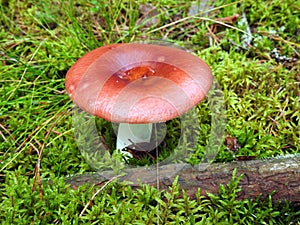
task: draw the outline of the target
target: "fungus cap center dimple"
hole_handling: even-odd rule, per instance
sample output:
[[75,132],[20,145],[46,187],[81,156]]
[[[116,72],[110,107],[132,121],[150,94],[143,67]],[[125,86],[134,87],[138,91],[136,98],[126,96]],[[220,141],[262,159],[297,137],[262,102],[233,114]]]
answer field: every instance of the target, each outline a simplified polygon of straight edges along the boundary
[[150,76],[153,76],[155,72],[151,67],[147,66],[137,66],[123,72],[117,73],[117,75],[120,79],[125,80],[130,82],[134,81],[138,79],[145,79]]

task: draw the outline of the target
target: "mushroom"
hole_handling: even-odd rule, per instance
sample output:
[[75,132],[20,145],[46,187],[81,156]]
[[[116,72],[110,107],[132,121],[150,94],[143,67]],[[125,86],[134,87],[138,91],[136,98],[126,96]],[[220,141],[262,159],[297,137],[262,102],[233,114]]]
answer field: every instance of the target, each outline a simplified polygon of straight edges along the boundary
[[[167,121],[182,115],[205,98],[212,85],[212,74],[208,65],[196,56],[181,49],[172,47],[152,44],[148,44],[129,43],[127,44],[112,44],[98,48],[87,53],[72,66],[67,73],[65,82],[66,88],[68,94],[75,104],[88,113],[115,123],[119,123],[116,148],[121,150],[134,143],[139,143],[152,142],[151,138],[154,123],[158,123]],[[153,144],[151,148],[146,150],[149,151],[153,149]],[[155,140],[156,143],[161,140]]]

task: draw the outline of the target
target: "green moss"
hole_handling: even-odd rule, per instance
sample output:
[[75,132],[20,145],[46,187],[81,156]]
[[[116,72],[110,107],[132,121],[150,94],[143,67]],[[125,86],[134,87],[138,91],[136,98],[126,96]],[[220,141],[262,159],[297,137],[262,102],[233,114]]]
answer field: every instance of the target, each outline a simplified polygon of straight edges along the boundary
[[[226,134],[235,137],[241,148],[234,153],[223,144],[219,146],[215,162],[229,162],[240,156],[270,157],[280,154],[299,153],[300,142],[299,120],[300,116],[299,87],[299,36],[300,18],[298,1],[288,0],[280,1],[246,0],[237,2],[220,0],[207,2],[196,15],[189,14],[190,7],[198,2],[175,1],[171,0],[154,2],[142,1],[82,1],[31,1],[3,0],[0,4],[0,140],[0,220],[2,224],[79,224],[111,224],[117,221],[130,224],[155,224],[159,220],[168,224],[297,224],[297,209],[290,204],[282,205],[273,204],[272,199],[236,200],[236,194],[239,190],[234,180],[228,187],[221,187],[219,195],[210,195],[208,199],[198,195],[197,200],[191,200],[174,184],[169,193],[162,193],[148,186],[136,191],[125,185],[113,184],[102,192],[81,218],[77,217],[93,194],[94,189],[83,187],[76,191],[68,188],[63,179],[66,175],[94,171],[82,156],[75,140],[72,104],[65,92],[64,82],[65,74],[72,64],[86,52],[105,44],[141,41],[155,41],[174,44],[192,51],[208,63],[223,94],[226,108]],[[194,123],[192,127],[199,136],[195,146],[184,145],[185,151],[194,152],[187,160],[191,163],[199,163],[204,155],[211,136],[212,118],[208,99],[197,106],[196,111],[200,124]],[[167,138],[161,148],[162,152],[171,153],[178,144],[178,137],[175,133],[180,130],[180,121],[169,121]],[[42,184],[43,200],[39,200],[39,189],[31,190],[40,153],[40,174],[42,179],[51,178],[53,185]],[[213,35],[209,31],[216,18],[228,17],[236,14],[241,15],[231,27],[219,25]],[[99,124],[105,126],[104,134],[110,151],[113,151],[115,138],[104,122]],[[152,9],[156,20],[140,9],[146,4]],[[117,162],[111,159],[102,165],[109,168]],[[244,31],[251,30],[251,39]],[[222,135],[219,142],[223,143]]]

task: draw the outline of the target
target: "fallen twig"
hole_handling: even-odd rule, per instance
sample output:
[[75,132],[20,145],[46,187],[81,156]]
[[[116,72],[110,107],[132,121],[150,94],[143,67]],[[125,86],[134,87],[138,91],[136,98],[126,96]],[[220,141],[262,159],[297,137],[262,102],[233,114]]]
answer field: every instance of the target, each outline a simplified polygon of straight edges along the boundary
[[32,193],[35,189],[36,185],[36,181],[38,181],[38,184],[40,196],[40,200],[42,200],[43,197],[41,181],[40,176],[40,167],[43,150],[44,150],[46,142],[50,134],[53,129],[55,124],[56,124],[59,119],[59,115],[62,113],[60,113],[56,115],[56,119],[52,124],[49,129],[45,137],[45,139],[40,149],[41,150],[37,150],[38,156],[38,160],[35,167],[35,175],[32,189]]
[[91,199],[89,201],[85,206],[79,215],[79,218],[83,215],[86,210],[92,203],[97,195],[110,183],[114,180],[121,176],[122,175],[118,175],[118,176],[113,177],[104,184],[99,190],[95,192]]
[[[246,198],[255,198],[261,195],[265,197],[269,194],[275,191],[272,197],[274,201],[282,201],[287,200],[296,204],[300,204],[300,154],[293,155],[281,156],[268,159],[241,161],[235,161],[228,163],[214,163],[212,164],[204,163],[194,166],[182,163],[159,166],[159,174],[157,177],[157,169],[155,166],[149,167],[141,167],[125,170],[126,175],[121,177],[119,181],[128,181],[132,187],[138,187],[142,184],[148,184],[155,187],[157,186],[157,179],[159,179],[159,185],[161,190],[168,190],[176,176],[179,176],[178,183],[190,198],[194,198],[198,190],[201,189],[201,194],[206,195],[207,192],[215,194],[218,194],[220,184],[226,185],[230,182],[233,170],[237,168],[237,175],[243,174],[244,175],[239,184],[241,191],[238,196],[239,199]],[[78,175],[66,179],[66,182],[70,184],[72,188],[76,188],[81,185],[87,183],[91,185],[107,180],[116,175],[113,171],[104,171],[100,173]]]

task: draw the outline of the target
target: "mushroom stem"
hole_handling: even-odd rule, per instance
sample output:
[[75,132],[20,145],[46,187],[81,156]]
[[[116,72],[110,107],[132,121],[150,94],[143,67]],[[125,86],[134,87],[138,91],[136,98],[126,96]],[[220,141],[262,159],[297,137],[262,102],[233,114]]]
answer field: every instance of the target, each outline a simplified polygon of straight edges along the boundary
[[152,134],[153,123],[147,124],[138,124],[120,123],[118,129],[116,146],[118,150],[119,151],[123,154],[131,158],[132,158],[132,155],[128,152],[124,150],[125,148],[129,146],[133,143],[150,143]]

